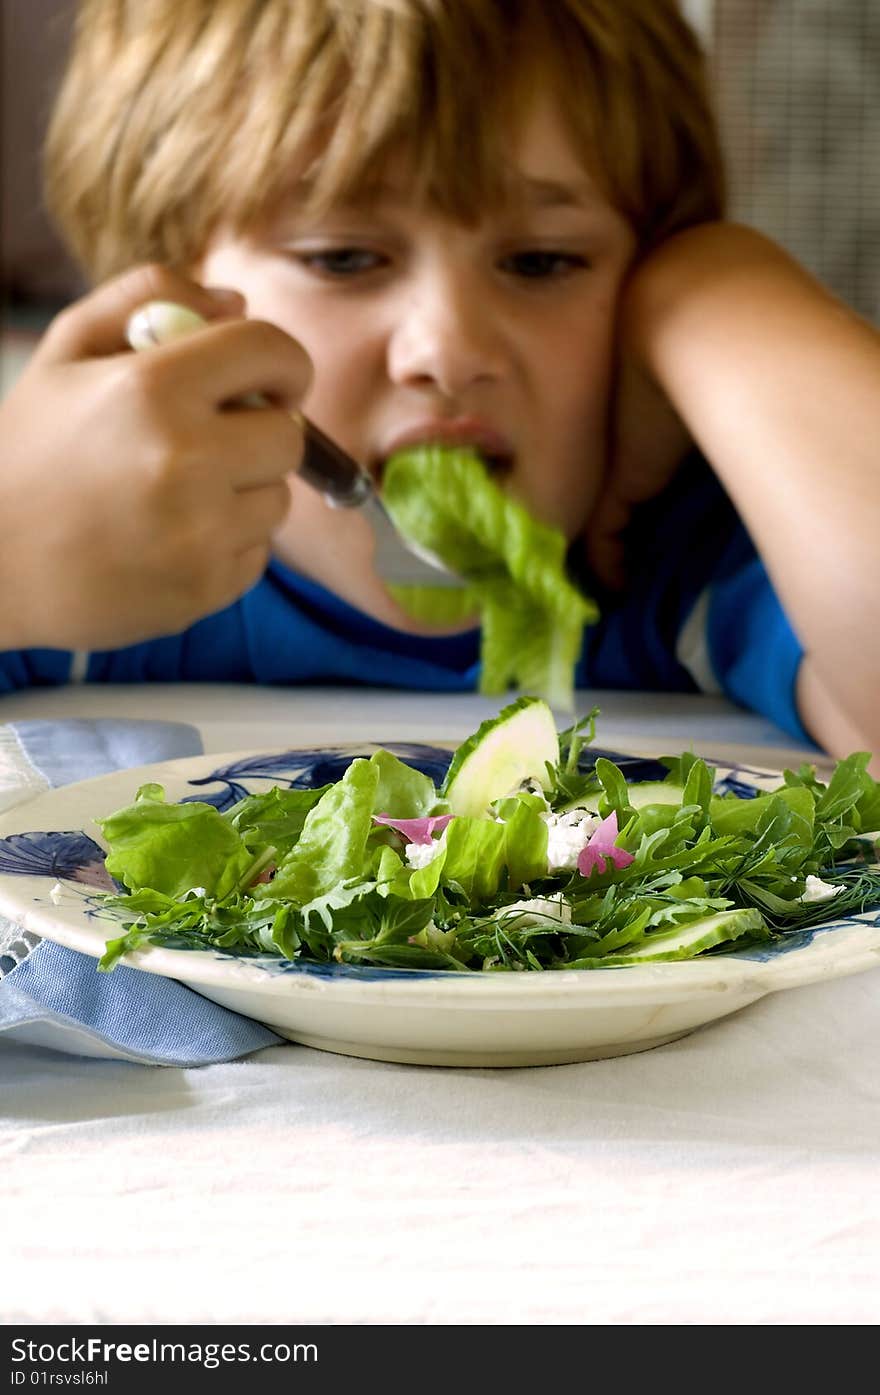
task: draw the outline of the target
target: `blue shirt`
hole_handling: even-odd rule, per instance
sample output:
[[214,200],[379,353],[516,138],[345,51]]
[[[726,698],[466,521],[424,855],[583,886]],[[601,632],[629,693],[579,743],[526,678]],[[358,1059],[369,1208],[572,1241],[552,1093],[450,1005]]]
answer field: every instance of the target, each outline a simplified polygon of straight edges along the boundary
[[[661,497],[638,509],[627,532],[628,582],[624,595],[598,594],[602,618],[586,631],[575,680],[578,687],[690,692],[713,689],[762,714],[801,740],[809,740],[796,712],[794,685],[802,650],[746,532],[712,472],[698,456],[691,457]],[[84,678],[93,683],[200,681],[286,685],[343,683],[451,692],[474,690],[479,681],[479,631],[449,637],[412,637],[375,621],[273,559],[260,581],[234,604],[200,620],[181,633],[89,655]],[[0,691],[69,682],[73,655],[63,650],[36,649],[0,653]],[[590,577],[582,577],[584,589],[597,593]]]

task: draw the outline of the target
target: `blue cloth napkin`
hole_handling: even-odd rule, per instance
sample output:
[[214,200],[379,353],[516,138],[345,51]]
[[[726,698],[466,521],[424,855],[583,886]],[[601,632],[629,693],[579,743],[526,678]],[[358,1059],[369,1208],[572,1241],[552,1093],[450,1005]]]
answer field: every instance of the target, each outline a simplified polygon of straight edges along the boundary
[[[0,1035],[77,1055],[111,1057],[143,1064],[193,1066],[234,1059],[283,1040],[266,1027],[214,1003],[175,981],[120,965],[110,974],[97,973],[95,959],[7,925],[0,946]],[[0,776],[7,792],[20,784],[28,797],[41,790],[125,768],[201,753],[202,743],[197,729],[182,723],[120,719],[18,722],[0,728]]]

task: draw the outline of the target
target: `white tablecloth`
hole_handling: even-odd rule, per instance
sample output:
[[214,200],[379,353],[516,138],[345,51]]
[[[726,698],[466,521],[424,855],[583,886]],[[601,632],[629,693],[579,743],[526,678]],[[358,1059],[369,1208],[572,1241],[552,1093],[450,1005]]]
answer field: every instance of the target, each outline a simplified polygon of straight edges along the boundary
[[[880,1317],[880,1013],[880,973],[869,973],[775,995],[673,1044],[637,1055],[580,1065],[508,1070],[460,1070],[381,1064],[285,1044],[232,1064],[183,1071],[81,1059],[0,1041],[2,1223],[0,1227],[0,1321],[7,1323],[299,1323],[874,1324]],[[43,716],[166,716],[199,724],[209,751],[356,738],[459,739],[498,705],[482,700],[344,692],[179,689],[73,689],[2,699],[0,721]],[[653,753],[687,747],[774,765],[810,757],[774,729],[713,699],[659,699],[603,694],[599,744]]]

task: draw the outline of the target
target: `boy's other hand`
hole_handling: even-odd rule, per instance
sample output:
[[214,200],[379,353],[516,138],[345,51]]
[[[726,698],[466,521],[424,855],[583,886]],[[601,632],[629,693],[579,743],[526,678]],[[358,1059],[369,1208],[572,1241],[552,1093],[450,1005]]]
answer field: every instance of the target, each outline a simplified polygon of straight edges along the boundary
[[[0,571],[6,604],[0,628],[0,648],[49,647],[72,649],[112,647],[179,630],[231,602],[258,580],[268,559],[272,534],[287,514],[290,497],[285,477],[300,464],[302,435],[292,416],[310,382],[310,362],[298,343],[275,326],[241,318],[245,303],[234,292],[213,292],[163,268],[148,265],[116,278],[65,310],[54,320],[14,388],[0,405],[0,508],[6,533]],[[126,322],[138,305],[157,298],[187,305],[210,322],[199,332],[139,355],[126,348]],[[237,400],[261,392],[270,404],[256,412],[236,409]]]

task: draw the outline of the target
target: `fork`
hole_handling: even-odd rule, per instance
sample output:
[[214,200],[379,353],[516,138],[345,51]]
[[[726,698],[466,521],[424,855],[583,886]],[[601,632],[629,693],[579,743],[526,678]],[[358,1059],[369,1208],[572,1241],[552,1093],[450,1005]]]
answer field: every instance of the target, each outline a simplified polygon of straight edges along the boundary
[[[304,450],[298,476],[319,493],[332,508],[358,508],[371,526],[375,541],[374,565],[377,573],[385,582],[394,585],[423,585],[448,589],[462,588],[466,583],[464,578],[450,570],[440,558],[403,534],[398,530],[379,495],[372,477],[306,417],[297,412],[295,417],[303,432]],[[141,350],[166,343],[204,327],[207,322],[194,311],[172,302],[152,301],[135,310],[126,324],[126,339],[132,349]],[[264,396],[252,393],[241,400],[241,406],[260,408],[269,405]]]

